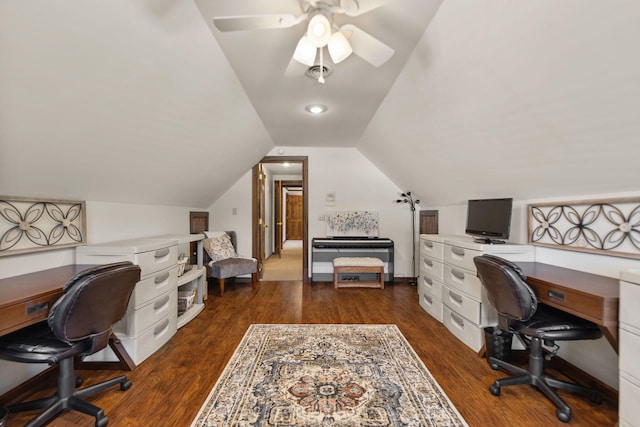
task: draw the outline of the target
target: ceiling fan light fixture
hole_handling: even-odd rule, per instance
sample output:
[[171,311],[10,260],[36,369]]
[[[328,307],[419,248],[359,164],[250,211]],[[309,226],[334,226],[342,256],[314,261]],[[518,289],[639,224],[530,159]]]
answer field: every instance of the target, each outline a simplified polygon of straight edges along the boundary
[[312,44],[306,36],[303,36],[299,41],[294,52],[293,58],[298,62],[308,66],[312,66],[314,65],[317,52],[317,48]]
[[341,62],[345,59],[350,56],[353,50],[350,44],[343,33],[338,31],[331,35],[328,44],[328,50],[332,60],[336,64]]
[[324,47],[328,42],[331,36],[331,24],[329,18],[324,14],[328,12],[319,9],[310,19],[307,29],[307,37],[314,46],[318,48]]

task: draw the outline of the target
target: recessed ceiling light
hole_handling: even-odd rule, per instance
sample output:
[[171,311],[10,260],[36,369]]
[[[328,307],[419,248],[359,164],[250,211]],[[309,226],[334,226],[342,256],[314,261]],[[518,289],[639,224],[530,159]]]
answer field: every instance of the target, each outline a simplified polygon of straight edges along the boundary
[[328,109],[325,105],[317,104],[313,104],[305,106],[305,110],[312,114],[319,114],[324,112]]

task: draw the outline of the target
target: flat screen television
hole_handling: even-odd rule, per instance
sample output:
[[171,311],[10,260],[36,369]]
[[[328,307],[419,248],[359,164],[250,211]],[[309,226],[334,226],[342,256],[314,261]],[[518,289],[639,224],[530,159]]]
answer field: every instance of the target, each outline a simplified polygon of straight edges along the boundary
[[476,242],[483,243],[504,243],[503,239],[509,239],[512,208],[512,198],[498,198],[496,199],[484,199],[468,200],[467,213],[467,219],[465,233],[474,237]]

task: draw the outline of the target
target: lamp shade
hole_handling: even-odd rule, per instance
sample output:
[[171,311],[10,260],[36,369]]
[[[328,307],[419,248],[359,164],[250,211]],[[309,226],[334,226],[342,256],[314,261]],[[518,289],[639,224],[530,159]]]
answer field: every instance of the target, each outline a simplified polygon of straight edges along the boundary
[[328,42],[331,35],[331,25],[328,18],[324,14],[320,13],[316,13],[310,20],[308,25],[307,32],[307,37],[312,44],[317,48],[324,47]]
[[313,66],[314,64],[317,51],[317,48],[310,42],[306,36],[303,36],[298,43],[294,52],[293,58],[298,62],[308,66]]
[[336,64],[341,62],[349,56],[353,51],[351,46],[346,38],[342,32],[338,31],[331,35],[328,44],[328,50],[331,57],[334,63]]

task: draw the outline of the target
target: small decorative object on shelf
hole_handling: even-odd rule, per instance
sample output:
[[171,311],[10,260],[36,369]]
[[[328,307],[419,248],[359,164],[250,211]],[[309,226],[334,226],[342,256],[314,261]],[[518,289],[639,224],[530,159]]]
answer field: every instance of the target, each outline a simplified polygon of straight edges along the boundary
[[415,273],[416,268],[415,250],[416,246],[415,223],[415,215],[416,207],[421,201],[417,199],[414,199],[414,197],[410,191],[400,193],[401,199],[396,199],[394,203],[404,203],[409,204],[410,208],[411,215],[412,235],[412,266],[411,279],[408,284],[416,286],[417,284]]
[[189,258],[183,254],[180,254],[180,256],[178,260],[178,277],[182,276],[185,272],[185,268],[187,264]]
[[178,314],[179,316],[183,314],[192,308],[196,295],[196,289],[185,291],[178,291]]

